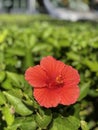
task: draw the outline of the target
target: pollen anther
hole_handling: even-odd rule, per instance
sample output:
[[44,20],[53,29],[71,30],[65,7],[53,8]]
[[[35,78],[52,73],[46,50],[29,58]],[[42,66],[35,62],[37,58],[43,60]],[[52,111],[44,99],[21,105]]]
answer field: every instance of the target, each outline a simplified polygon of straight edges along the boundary
[[63,83],[62,76],[60,75],[56,77],[56,83],[61,84]]

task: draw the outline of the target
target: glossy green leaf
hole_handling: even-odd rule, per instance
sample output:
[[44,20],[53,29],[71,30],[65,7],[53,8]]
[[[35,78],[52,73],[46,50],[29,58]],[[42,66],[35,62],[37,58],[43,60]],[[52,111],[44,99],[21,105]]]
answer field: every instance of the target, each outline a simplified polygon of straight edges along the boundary
[[10,94],[20,99],[22,99],[23,95],[24,95],[21,89],[16,88],[14,89],[15,88],[11,89],[7,92]]
[[6,79],[3,83],[2,81],[1,87],[7,90],[9,90],[13,88],[12,84],[11,83],[10,79]]
[[40,109],[40,111],[36,113],[35,118],[35,120],[39,127],[44,128],[46,128],[48,126],[52,119],[52,115],[51,111],[47,109],[45,110]]
[[20,114],[20,115],[24,116],[32,114],[32,111],[27,108],[22,102],[20,99],[14,96],[13,96],[10,94],[6,92],[3,92],[5,96],[6,96],[8,100],[11,104],[11,106],[12,104],[14,108],[16,113]]
[[6,103],[6,99],[3,93],[1,91],[0,94],[0,105],[2,105]]
[[14,116],[11,112],[10,108],[7,106],[6,106],[2,108],[2,113],[4,117],[4,119],[7,123],[8,127],[10,124],[11,126],[14,121]]
[[57,115],[54,119],[52,126],[51,126],[50,130],[78,130],[78,129],[80,126],[80,122],[76,117],[72,116],[66,117],[67,118],[60,116],[62,115]]
[[4,130],[18,130],[16,129],[25,130],[36,130],[37,126],[36,122],[35,122],[33,117],[29,117],[23,118],[25,117],[22,118],[21,116],[20,118],[16,118],[16,119],[11,126],[9,126]]

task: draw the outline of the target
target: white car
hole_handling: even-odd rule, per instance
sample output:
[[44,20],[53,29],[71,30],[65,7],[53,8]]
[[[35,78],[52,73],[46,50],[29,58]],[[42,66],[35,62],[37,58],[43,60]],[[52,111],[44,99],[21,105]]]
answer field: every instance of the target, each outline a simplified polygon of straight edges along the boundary
[[43,8],[47,12],[54,17],[56,17],[60,19],[67,20],[75,21],[80,20],[94,20],[94,21],[98,20],[98,0],[96,0],[96,4],[94,6],[94,3],[90,3],[90,6],[82,1],[83,0],[40,0],[42,1],[38,0],[37,0]]

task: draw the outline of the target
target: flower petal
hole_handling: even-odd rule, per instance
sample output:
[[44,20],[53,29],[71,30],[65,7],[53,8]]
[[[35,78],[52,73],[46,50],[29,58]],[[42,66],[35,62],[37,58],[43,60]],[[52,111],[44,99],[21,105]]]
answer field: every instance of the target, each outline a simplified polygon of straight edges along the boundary
[[49,77],[54,78],[60,74],[62,70],[65,66],[66,65],[62,62],[55,59],[51,56],[50,56],[43,58],[40,63],[41,66],[46,72]]
[[76,102],[79,96],[80,92],[79,87],[77,86],[72,86],[74,87],[71,86],[69,87],[62,87],[60,91],[60,94],[59,94],[61,98],[60,104],[66,105],[70,105]]
[[63,70],[62,73],[63,79],[66,86],[68,86],[73,85],[71,86],[76,85],[79,83],[80,79],[80,77],[77,70],[72,67],[67,65]]
[[31,67],[26,70],[25,74],[25,78],[29,83],[31,85],[34,87],[45,87],[46,85],[47,79],[46,72],[45,74],[44,70],[41,70],[43,69],[39,66],[41,65],[36,65],[38,66]]
[[59,93],[59,89],[52,89],[52,90],[47,88],[37,89],[35,87],[34,92],[34,96],[35,98],[41,106],[43,106],[47,108],[54,107],[56,107],[60,101]]

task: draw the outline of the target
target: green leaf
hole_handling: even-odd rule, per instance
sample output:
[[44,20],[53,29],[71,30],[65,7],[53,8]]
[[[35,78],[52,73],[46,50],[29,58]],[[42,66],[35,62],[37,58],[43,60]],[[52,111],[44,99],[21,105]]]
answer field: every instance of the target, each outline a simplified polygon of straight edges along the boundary
[[45,40],[46,39],[52,34],[52,28],[50,28],[52,27],[48,28],[44,31],[43,30],[43,34],[42,36]]
[[90,87],[90,80],[89,82],[82,84],[80,88],[80,95],[78,100],[80,101],[81,100],[85,97],[86,97],[89,91]]
[[[7,53],[11,54],[11,55],[24,56],[25,55],[24,48],[21,48],[17,47],[19,48],[15,47],[13,48],[9,48],[7,49]],[[14,50],[14,51],[13,52],[13,50]]]
[[35,120],[39,127],[44,128],[46,128],[48,126],[52,119],[52,114],[50,110],[49,109],[45,109],[45,110],[40,109],[39,113],[37,112],[35,116]]
[[20,118],[16,118],[12,125],[6,128],[5,130],[17,130],[18,128],[22,130],[36,130],[37,126],[36,122],[35,122],[33,117],[29,117],[23,118],[25,117],[18,117]]
[[74,116],[78,118],[80,117],[80,113],[81,105],[77,103],[78,104],[76,104],[72,107],[74,107]]
[[36,130],[37,126],[37,125],[33,118],[31,116],[30,119],[28,118],[23,121],[23,124],[22,122],[20,128],[23,130]]
[[82,121],[81,122],[81,126],[82,130],[89,130],[87,123],[88,122]]
[[80,126],[80,122],[76,117],[72,116],[66,117],[66,118],[61,116],[60,114],[58,117],[58,115],[54,118],[53,123],[50,129],[51,130],[78,130],[78,129]]
[[24,76],[22,75],[16,74],[18,73],[8,72],[7,70],[7,76],[10,80],[13,86],[14,84],[15,87],[19,87],[20,88],[24,86]]
[[80,56],[79,55],[74,53],[75,52],[68,52],[67,54],[68,58],[72,60],[79,61],[80,60]]
[[98,97],[98,91],[97,91],[94,89],[90,89],[88,94],[92,97]]
[[0,94],[0,105],[2,105],[6,103],[6,99],[3,93],[1,91]]
[[5,29],[2,33],[1,35],[0,33],[0,43],[4,42],[4,40],[5,40],[8,33],[7,29],[6,31]]
[[14,121],[14,116],[11,112],[10,108],[7,106],[6,106],[2,108],[2,113],[4,117],[4,119],[7,123],[7,125],[12,125],[12,124]]
[[98,72],[98,62],[96,61],[84,60],[84,63],[92,70],[90,71],[97,72]]
[[4,80],[6,75],[5,71],[0,71],[0,83]]
[[10,94],[13,96],[14,96],[18,98],[22,99],[23,95],[22,90],[17,88],[13,89],[15,88],[11,89],[7,92]]
[[20,99],[14,96],[13,96],[10,94],[6,92],[3,92],[5,96],[6,96],[8,100],[11,104],[11,106],[12,104],[14,108],[17,113],[23,116],[29,115],[32,114],[32,111],[27,108],[22,102]]
[[33,64],[33,58],[32,54],[31,49],[25,49],[27,50],[23,50],[25,51],[24,63],[23,66],[24,64],[24,69],[26,69],[31,66],[33,66],[34,62]]
[[13,88],[11,83],[10,79],[6,79],[3,83],[2,81],[1,87],[7,90],[9,90]]
[[51,50],[51,45],[47,44],[39,43],[41,44],[38,44],[32,48],[32,50],[34,53],[38,53],[37,52],[46,50],[48,50],[46,51]]

